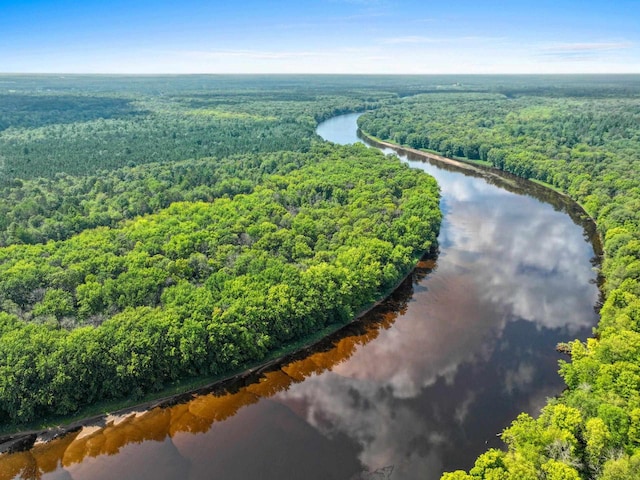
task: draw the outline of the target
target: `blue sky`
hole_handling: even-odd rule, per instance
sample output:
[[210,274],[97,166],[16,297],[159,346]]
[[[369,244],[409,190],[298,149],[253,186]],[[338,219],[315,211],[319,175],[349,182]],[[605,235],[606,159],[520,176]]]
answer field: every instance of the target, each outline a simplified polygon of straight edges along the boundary
[[0,73],[353,73],[640,73],[640,0],[579,1],[567,0],[510,1],[454,0],[438,2],[427,0],[320,0],[226,1],[70,0],[0,0]]

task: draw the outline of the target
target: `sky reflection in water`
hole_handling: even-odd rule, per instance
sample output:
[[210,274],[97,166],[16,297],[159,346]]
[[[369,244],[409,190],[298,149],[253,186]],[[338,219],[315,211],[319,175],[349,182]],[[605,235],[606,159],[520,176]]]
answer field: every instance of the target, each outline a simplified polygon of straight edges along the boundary
[[532,198],[508,193],[478,179],[436,170],[425,164],[441,185],[446,215],[440,238],[441,246],[437,270],[416,285],[406,312],[391,328],[357,352],[348,362],[334,367],[332,371],[295,386],[277,398],[308,402],[307,420],[327,435],[343,434],[360,444],[359,460],[371,469],[394,464],[393,478],[418,478],[422,472],[429,472],[428,478],[437,478],[442,469],[468,467],[474,452],[481,452],[488,445],[497,445],[495,436],[521,409],[535,414],[547,397],[561,391],[553,348],[556,342],[586,335],[596,319],[593,308],[598,296],[590,260],[594,251],[568,216]]

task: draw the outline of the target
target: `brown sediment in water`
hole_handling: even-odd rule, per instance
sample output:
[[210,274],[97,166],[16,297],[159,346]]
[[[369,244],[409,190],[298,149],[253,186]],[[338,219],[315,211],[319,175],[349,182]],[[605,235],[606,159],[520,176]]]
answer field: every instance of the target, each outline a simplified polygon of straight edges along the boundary
[[259,374],[254,369],[236,377],[236,381],[215,384],[209,388],[210,392],[191,395],[188,401],[176,404],[174,397],[154,408],[129,410],[101,417],[96,421],[88,421],[82,426],[77,426],[68,434],[49,439],[44,438],[29,450],[7,454],[0,456],[0,480],[11,479],[17,476],[27,479],[37,478],[60,467],[67,468],[80,463],[88,457],[97,457],[101,455],[114,455],[127,445],[151,440],[160,441],[183,433],[194,434],[206,432],[217,422],[221,422],[235,415],[243,408],[287,390],[292,384],[300,382],[311,376],[320,374],[349,359],[359,346],[365,345],[377,337],[380,330],[389,328],[404,309],[411,294],[413,277],[422,278],[435,264],[434,260],[424,259],[416,268],[389,297],[359,316],[358,320],[301,352],[287,355],[284,360],[274,361],[260,368]]
[[243,371],[218,380],[205,386],[127,407],[114,412],[97,415],[79,420],[66,425],[0,435],[0,460],[9,454],[25,451],[41,443],[45,443],[77,431],[88,426],[105,426],[111,423],[111,417],[127,416],[133,412],[145,411],[158,407],[166,407],[189,401],[196,396],[205,394],[215,391],[222,391],[232,388],[234,384],[244,385],[256,382],[262,373],[290,362],[302,354],[303,358],[308,357],[310,352],[330,340],[353,324],[369,318],[370,314],[378,309],[394,295],[410,277],[426,275],[420,271],[430,267],[420,266],[425,264],[420,262],[434,263],[438,246],[434,246],[422,256],[413,269],[407,273],[380,299],[362,311],[349,322],[339,326],[322,338],[314,340],[300,347],[296,350],[287,352],[278,357],[250,367]]

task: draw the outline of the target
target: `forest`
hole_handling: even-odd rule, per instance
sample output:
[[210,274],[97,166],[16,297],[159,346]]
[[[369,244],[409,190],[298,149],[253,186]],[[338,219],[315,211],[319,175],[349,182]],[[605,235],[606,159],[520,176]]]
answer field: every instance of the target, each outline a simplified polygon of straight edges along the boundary
[[177,201],[155,213],[120,222],[119,226],[90,228],[63,240],[31,245],[11,245],[0,250],[0,296],[3,302],[0,372],[0,411],[5,421],[28,421],[51,413],[65,414],[96,400],[147,393],[187,375],[217,374],[263,358],[269,351],[331,324],[344,323],[374,302],[410,270],[422,253],[434,244],[440,218],[436,181],[362,146],[349,148],[319,148],[303,156],[307,165],[283,175],[269,175],[249,193],[209,201]]
[[0,149],[3,153],[5,176],[15,178],[54,178],[57,174],[82,175],[146,163],[163,162],[269,151],[308,151],[317,121],[336,112],[364,109],[370,104],[364,99],[333,95],[326,98],[291,101],[277,94],[267,100],[259,93],[238,94],[230,101],[228,97],[213,94],[187,93],[163,96],[145,95],[139,97],[106,95],[88,96],[16,94],[0,95],[5,111],[0,113]]
[[567,386],[563,395],[549,402],[537,419],[523,413],[502,434],[507,450],[491,450],[479,457],[470,472],[457,471],[443,476],[445,480],[498,479],[579,479],[584,478],[631,479],[640,477],[640,106],[640,91],[631,82],[628,87],[617,91],[597,89],[560,93],[551,91],[449,93],[440,95],[419,95],[386,105],[359,118],[359,127],[368,135],[396,143],[486,165],[546,184],[566,193],[579,202],[594,220],[604,241],[603,288],[606,299],[601,309],[601,319],[593,338],[584,343],[576,340],[563,347],[571,353],[571,362],[561,362],[560,372]]
[[155,92],[153,82],[143,83],[144,91],[101,91],[114,85],[97,79],[96,92],[85,84],[80,91],[47,89],[3,93],[1,142],[5,160],[0,191],[0,422],[4,427],[73,414],[94,403],[125,398],[132,401],[190,378],[219,376],[253,364],[328,327],[343,325],[389,292],[435,244],[440,222],[438,187],[432,178],[365,146],[339,147],[320,142],[313,132],[318,121],[336,113],[366,108],[395,94],[368,92],[294,92],[284,88],[270,93],[251,90],[191,91],[189,81],[161,96]]

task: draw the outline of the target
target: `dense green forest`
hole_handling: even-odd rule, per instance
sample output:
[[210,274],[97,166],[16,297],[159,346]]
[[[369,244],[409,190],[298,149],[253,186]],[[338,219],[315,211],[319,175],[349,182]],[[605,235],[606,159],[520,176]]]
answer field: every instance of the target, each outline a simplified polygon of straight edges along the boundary
[[168,208],[109,227],[84,230],[66,240],[33,245],[13,245],[0,250],[0,286],[2,338],[0,345],[0,414],[3,421],[25,421],[51,413],[65,414],[96,400],[146,394],[186,375],[217,374],[263,358],[269,351],[331,324],[342,324],[376,300],[412,268],[420,255],[434,244],[440,218],[436,181],[366,147],[340,148],[324,146],[300,155],[306,166],[283,175],[269,175],[249,193],[211,201],[175,201]]
[[215,198],[249,192],[265,175],[288,172],[301,166],[299,158],[287,152],[308,152],[318,140],[315,134],[316,123],[336,113],[370,108],[397,95],[339,79],[329,79],[309,85],[303,80],[244,77],[92,77],[4,76],[0,80],[0,245],[44,243],[49,240],[62,240],[87,228],[117,225],[121,220],[156,212],[176,201],[210,201]]
[[399,92],[339,78],[328,78],[309,87],[306,79],[201,77],[163,78],[83,77],[71,78],[6,76],[0,84],[0,337],[0,423],[7,425],[72,413],[97,401],[124,398],[135,399],[189,377],[219,375],[261,360],[272,352],[332,325],[342,325],[382,296],[408,273],[420,256],[434,245],[440,221],[437,186],[431,178],[363,146],[329,147],[314,134],[317,122],[337,113],[371,108],[398,96]]
[[339,113],[366,110],[402,97],[424,92],[497,91],[512,96],[524,90],[541,90],[556,95],[589,93],[595,87],[602,93],[614,95],[629,88],[624,77],[558,77],[390,76],[199,76],[161,77],[0,75],[0,179],[53,177],[62,172],[72,175],[95,174],[106,170],[155,162],[229,156],[236,154],[281,151],[307,151],[316,137],[314,132],[317,122]]
[[360,117],[359,127],[367,134],[396,143],[484,163],[520,176],[548,183],[576,199],[595,220],[604,240],[605,260],[602,268],[606,298],[595,337],[584,343],[577,341],[570,343],[571,362],[562,362],[560,372],[568,387],[559,398],[550,401],[537,420],[524,413],[501,435],[507,446],[507,451],[492,450],[482,455],[468,473],[460,471],[443,475],[446,480],[484,479],[640,479],[640,85],[630,81],[626,88],[615,89],[587,88],[571,91],[530,89],[519,92],[476,92],[420,95],[390,104]]
[[62,240],[85,229],[100,226],[116,226],[121,220],[156,212],[176,201],[208,201],[225,196],[232,197],[239,193],[248,193],[267,176],[274,173],[283,174],[301,167],[309,156],[284,151],[259,155],[251,154],[237,155],[221,158],[209,158],[148,164],[111,170],[84,176],[75,176],[59,173],[56,178],[16,179],[5,183],[0,200],[0,245],[45,243],[49,240]]
[[273,99],[265,99],[263,92],[251,93],[239,93],[232,99],[225,95],[188,93],[158,96],[141,96],[102,94],[91,96],[60,94],[0,94],[0,149],[4,157],[4,176],[17,178],[53,177],[61,172],[72,175],[96,173],[105,170],[154,162],[173,161],[206,157],[224,157],[234,154],[287,150],[292,151],[309,151],[317,120],[338,112],[367,108],[370,104],[362,98],[332,96],[290,101],[282,94],[273,94]]

